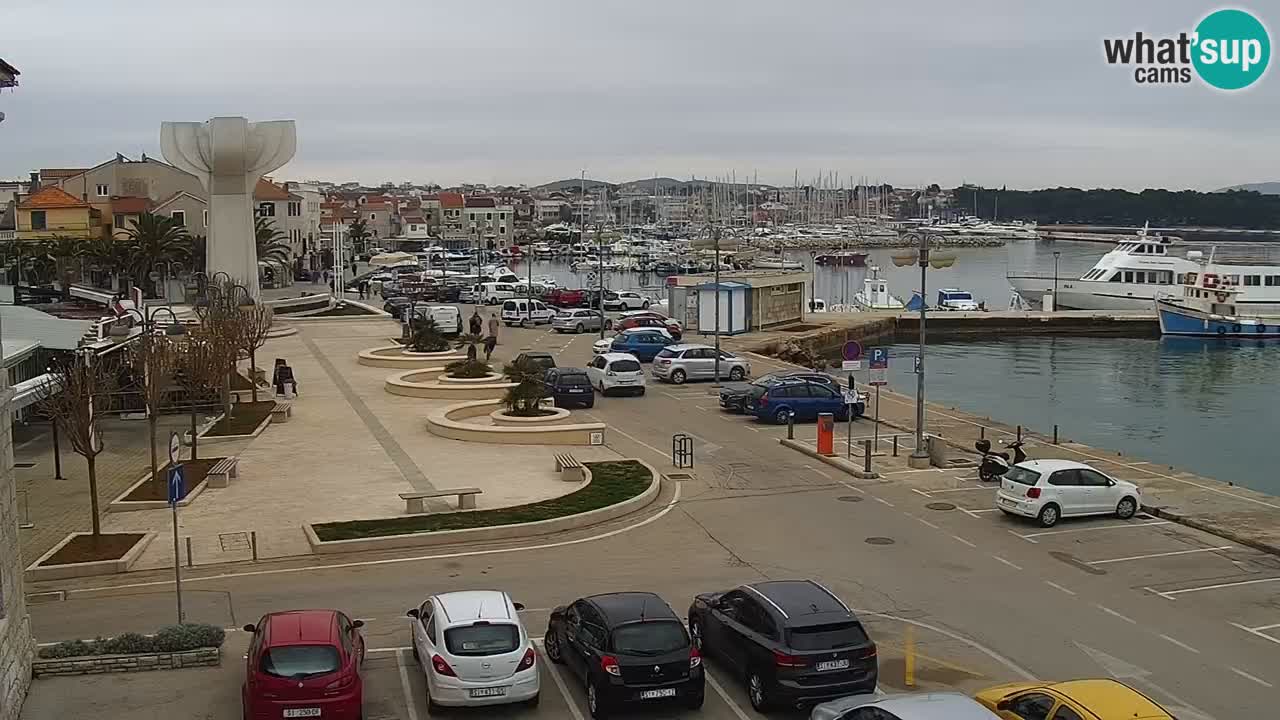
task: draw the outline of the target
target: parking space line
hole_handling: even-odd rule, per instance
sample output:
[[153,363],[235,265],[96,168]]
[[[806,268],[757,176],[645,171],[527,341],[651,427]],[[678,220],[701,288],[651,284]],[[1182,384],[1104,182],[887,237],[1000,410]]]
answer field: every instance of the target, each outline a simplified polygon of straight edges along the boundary
[[939,473],[944,472],[940,469],[936,468],[927,468],[925,469],[913,469],[894,471],[883,473],[885,475],[892,475],[928,472]]
[[982,513],[995,512],[996,508],[990,508],[974,510],[969,509],[957,506],[957,509],[971,516],[976,518]]
[[840,484],[851,490],[860,494],[867,494],[864,490],[846,482],[840,481]]
[[972,548],[976,548],[977,546],[976,544],[969,541],[956,535],[952,535],[953,539],[954,539]]
[[[1260,631],[1260,628],[1251,628],[1241,624],[1232,622],[1230,624],[1244,631],[1277,644],[1280,644],[1280,639],[1275,638]],[[1264,628],[1269,627],[1277,627],[1275,626],[1264,626]]]
[[998,555],[991,554],[991,557],[1000,562],[1016,570],[1022,571],[1024,569],[1022,567]]
[[408,720],[418,720],[418,716],[415,697],[410,686],[409,678],[404,656],[404,651],[396,651],[396,660],[401,684],[408,716]]
[[1275,623],[1277,624],[1273,624],[1267,625],[1254,627],[1253,630],[1262,631],[1268,630],[1280,627],[1280,623]]
[[1071,596],[1075,596],[1077,593],[1063,586],[1051,581],[1043,581],[1048,585],[1062,592]]
[[1200,654],[1200,651],[1166,634],[1159,634],[1159,637],[1186,650],[1196,654]]
[[583,716],[571,694],[559,671],[558,667],[547,658],[541,639],[533,639],[532,642],[542,660],[547,666],[555,684],[565,701],[574,720],[584,720]]
[[927,498],[931,497],[930,493],[916,488],[911,488],[912,491]]
[[935,529],[939,529],[939,526],[929,521],[917,516],[911,515],[909,516],[913,518],[925,525],[931,528]]
[[1219,546],[1217,547],[1203,548],[1188,550],[1157,553],[1093,561],[1086,561],[1090,565],[1106,564],[1113,563],[1154,558],[1175,556],[1217,551],[1226,550],[1230,549],[1234,546]]
[[726,704],[740,720],[750,720],[749,716],[745,713],[742,709],[729,695],[720,684],[712,675],[704,660],[703,664],[705,679],[720,696],[724,700]]
[[897,507],[888,501],[876,496],[872,496],[874,500],[883,504],[890,507]]
[[1131,624],[1137,624],[1136,621],[1120,613],[1100,604],[1094,603],[1094,606],[1108,614]]
[[1268,688],[1274,687],[1273,684],[1232,666],[1228,666],[1230,670],[1238,675],[1261,685]]
[[956,492],[987,490],[995,490],[996,488],[988,486],[975,486],[973,487],[949,488],[943,489],[931,490],[929,494],[934,494]]
[[1280,577],[1267,578],[1226,583],[1221,583],[1212,585],[1165,591],[1152,591],[1158,594],[1168,597],[1181,594],[1241,586],[1280,581]]
[[833,479],[829,474],[824,471],[807,464],[803,466],[803,467],[829,480]]
[[1029,539],[1042,536],[1095,531],[1115,529],[1128,529],[1138,527],[1142,527],[1172,524],[1172,521],[1155,521],[1151,522],[1128,523],[1119,525],[1097,526],[1093,526],[1060,530],[1054,530],[1032,533],[1024,535],[1017,534],[1024,539]]

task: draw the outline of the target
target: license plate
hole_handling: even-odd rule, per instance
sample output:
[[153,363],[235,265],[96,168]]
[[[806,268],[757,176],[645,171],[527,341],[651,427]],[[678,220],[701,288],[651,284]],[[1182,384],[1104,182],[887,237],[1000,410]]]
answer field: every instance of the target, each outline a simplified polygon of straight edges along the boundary
[[848,669],[850,666],[850,661],[847,659],[839,659],[841,660],[825,661],[819,662],[815,664],[815,669],[820,672]]
[[321,717],[321,708],[301,708],[285,709],[283,712],[283,717],[288,718],[313,717]]
[[475,688],[470,690],[469,693],[470,697],[476,698],[483,697],[492,697],[505,695],[506,689],[505,687],[491,687],[489,688]]
[[583,393],[587,391],[585,389],[577,388],[571,388],[567,391],[570,393]]
[[1001,497],[1000,499],[1000,503],[1006,505],[1013,506],[1017,504],[1016,501]]
[[672,697],[676,695],[676,688],[663,688],[661,689],[648,690],[640,692],[640,699],[645,700]]

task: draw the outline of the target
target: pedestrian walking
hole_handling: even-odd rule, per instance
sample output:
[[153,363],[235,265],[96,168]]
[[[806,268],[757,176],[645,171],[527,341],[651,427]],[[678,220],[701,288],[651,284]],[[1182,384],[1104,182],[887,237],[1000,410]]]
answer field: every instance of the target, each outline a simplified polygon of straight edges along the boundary
[[496,335],[491,334],[484,338],[485,363],[490,362],[491,356],[497,344],[497,339]]
[[367,279],[359,281],[361,282],[358,285],[359,299],[366,299],[366,296],[368,293],[370,283]]
[[497,312],[490,314],[488,322],[488,335],[494,338],[494,341],[496,345],[500,324]]
[[479,309],[473,311],[473,315],[469,318],[469,327],[471,335],[480,335],[483,330],[483,320],[478,310]]

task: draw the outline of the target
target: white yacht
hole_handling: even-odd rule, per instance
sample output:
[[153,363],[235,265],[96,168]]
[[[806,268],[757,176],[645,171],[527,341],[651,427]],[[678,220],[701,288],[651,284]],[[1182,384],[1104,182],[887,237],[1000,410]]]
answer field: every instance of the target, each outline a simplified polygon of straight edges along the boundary
[[[1124,240],[1098,260],[1091,269],[1079,278],[1055,278],[1052,273],[1010,273],[1007,277],[1010,284],[1024,299],[1037,303],[1056,289],[1055,307],[1088,310],[1151,310],[1155,297],[1185,283],[1186,274],[1199,270],[1199,263],[1186,257],[1188,249],[1169,236],[1151,235],[1145,225],[1133,238]],[[1232,272],[1224,276],[1240,290],[1235,303],[1253,312],[1270,313],[1280,311],[1280,262],[1275,258],[1258,256],[1268,249],[1261,245],[1254,245],[1236,253],[1223,252],[1217,256],[1216,264],[1230,267]]]
[[887,281],[880,277],[880,267],[871,265],[868,276],[864,280],[864,287],[854,295],[853,302],[857,307],[863,310],[901,310],[905,308],[901,300],[891,294],[887,287]]
[[781,270],[804,270],[804,265],[799,261],[789,260],[779,257],[766,257],[753,260],[752,267],[758,269]]

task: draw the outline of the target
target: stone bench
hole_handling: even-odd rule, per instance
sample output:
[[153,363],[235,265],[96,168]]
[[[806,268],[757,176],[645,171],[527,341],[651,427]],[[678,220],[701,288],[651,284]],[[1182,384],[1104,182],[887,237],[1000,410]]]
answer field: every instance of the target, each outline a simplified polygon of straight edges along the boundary
[[237,468],[238,460],[238,455],[224,458],[214,465],[206,474],[206,478],[210,487],[215,488],[225,488],[229,486],[231,480],[239,476]]
[[580,482],[585,479],[584,466],[572,454],[566,453],[559,453],[554,455],[556,471],[560,472],[564,481],[576,482]]
[[291,401],[276,401],[271,413],[271,418],[273,423],[286,423],[291,416]]
[[428,499],[441,497],[458,496],[458,509],[463,510],[476,508],[475,496],[483,492],[478,488],[470,487],[438,490],[429,492],[402,493],[398,496],[406,502],[406,514],[422,514],[427,512],[425,502]]

